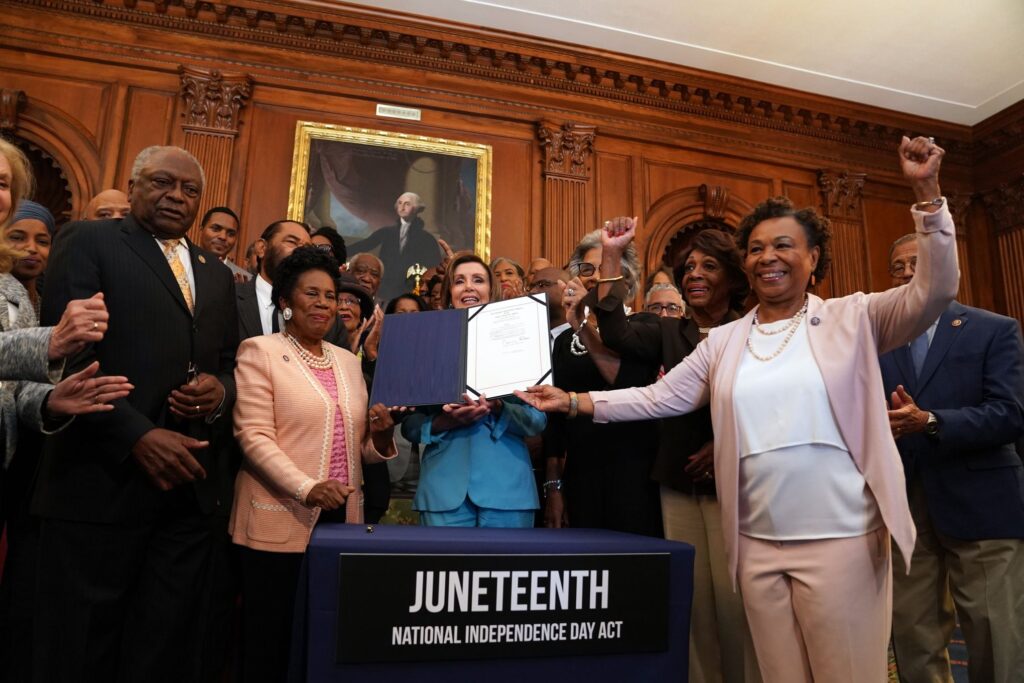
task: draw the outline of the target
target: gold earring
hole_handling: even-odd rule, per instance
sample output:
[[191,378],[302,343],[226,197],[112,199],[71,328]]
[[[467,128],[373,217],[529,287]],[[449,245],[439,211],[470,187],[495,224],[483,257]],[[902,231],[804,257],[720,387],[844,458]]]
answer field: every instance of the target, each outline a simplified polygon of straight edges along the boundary
[[814,274],[812,273],[810,280],[811,287],[814,287],[816,284],[816,278]]

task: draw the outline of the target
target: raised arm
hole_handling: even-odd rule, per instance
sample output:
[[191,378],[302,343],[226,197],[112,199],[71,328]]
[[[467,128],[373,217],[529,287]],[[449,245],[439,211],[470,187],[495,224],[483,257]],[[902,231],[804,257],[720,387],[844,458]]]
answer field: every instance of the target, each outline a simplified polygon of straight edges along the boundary
[[938,179],[943,151],[929,138],[918,137],[913,140],[904,137],[899,147],[899,157],[904,176],[914,191],[917,202],[911,211],[918,237],[918,259],[914,277],[909,284],[865,297],[880,354],[909,342],[927,329],[955,297],[959,286],[959,276],[954,225],[945,200],[941,195]]

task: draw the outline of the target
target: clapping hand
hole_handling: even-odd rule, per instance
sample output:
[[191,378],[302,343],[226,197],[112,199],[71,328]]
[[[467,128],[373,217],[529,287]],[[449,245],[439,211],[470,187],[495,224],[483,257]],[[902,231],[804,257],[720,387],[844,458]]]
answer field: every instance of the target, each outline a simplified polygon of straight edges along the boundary
[[368,333],[363,343],[363,350],[366,357],[370,360],[376,360],[378,353],[380,340],[384,317],[383,311],[379,305],[375,305],[372,315],[363,322],[354,338],[354,344],[358,345],[358,340],[362,338],[362,335],[368,331]]
[[70,356],[82,350],[87,344],[101,341],[108,327],[109,315],[105,305],[103,292],[98,292],[90,298],[70,301],[67,306],[60,320],[53,330],[48,349],[48,359],[53,361]]
[[888,412],[891,430],[895,438],[923,431],[927,425],[928,419],[928,412],[920,409],[902,385],[898,385],[891,395],[891,408]]
[[125,376],[96,376],[99,370],[99,362],[94,362],[81,371],[68,376],[54,387],[47,397],[45,405],[46,413],[53,416],[66,416],[109,411],[115,408],[110,402],[127,396],[134,387]]

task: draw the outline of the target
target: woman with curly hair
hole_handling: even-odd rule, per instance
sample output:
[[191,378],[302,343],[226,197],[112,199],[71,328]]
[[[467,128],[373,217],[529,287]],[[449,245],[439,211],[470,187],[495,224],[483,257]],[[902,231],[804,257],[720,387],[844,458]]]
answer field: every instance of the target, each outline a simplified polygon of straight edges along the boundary
[[359,360],[351,352],[323,340],[337,315],[338,263],[333,257],[311,246],[298,247],[276,267],[272,298],[286,322],[282,333],[252,337],[239,345],[236,370],[237,400],[234,409],[234,431],[245,457],[236,482],[229,532],[240,547],[243,606],[243,681],[280,681],[286,678],[294,601],[302,558],[314,526],[320,521],[356,523],[363,522],[363,501],[358,489],[362,481],[362,465],[394,457],[393,424],[389,411],[380,404],[368,408],[367,392]]
[[[522,395],[542,410],[592,416],[598,422],[662,418],[687,413],[709,403],[715,438],[714,468],[729,575],[739,584],[762,676],[767,683],[884,681],[892,610],[891,537],[908,563],[916,537],[908,506],[902,466],[890,427],[878,356],[921,335],[954,298],[959,284],[954,225],[939,188],[938,173],[943,153],[929,138],[903,139],[898,152],[902,169],[918,200],[912,211],[920,245],[916,276],[910,284],[879,293],[851,295],[824,301],[806,291],[825,275],[829,261],[829,223],[812,209],[797,210],[784,198],[765,201],[743,220],[736,238],[758,305],[740,320],[711,329],[708,338],[660,381],[649,387],[575,395],[544,385]],[[636,225],[609,225],[609,241],[631,241]]]

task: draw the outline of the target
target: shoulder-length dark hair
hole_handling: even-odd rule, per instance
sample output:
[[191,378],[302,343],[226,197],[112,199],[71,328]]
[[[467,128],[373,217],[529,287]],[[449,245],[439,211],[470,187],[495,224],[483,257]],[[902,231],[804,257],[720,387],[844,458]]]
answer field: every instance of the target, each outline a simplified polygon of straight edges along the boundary
[[804,230],[809,248],[818,247],[820,252],[817,266],[812,274],[819,283],[827,276],[831,262],[831,232],[829,219],[820,215],[812,206],[798,210],[789,198],[780,196],[768,199],[756,206],[752,212],[741,221],[736,237],[737,245],[744,255],[747,250],[750,236],[754,228],[763,221],[788,216],[794,218]]
[[468,263],[477,263],[481,265],[486,273],[489,286],[489,300],[494,300],[494,295],[493,274],[487,263],[477,255],[472,253],[464,253],[453,258],[446,271],[442,286],[442,305],[445,307],[452,307],[451,294],[452,282],[456,268],[461,265]]
[[686,249],[679,254],[677,263],[673,270],[675,282],[685,298],[682,282],[685,271],[686,261],[695,249],[717,260],[724,270],[729,282],[730,296],[729,306],[731,310],[742,310],[750,290],[748,278],[743,268],[742,254],[732,236],[723,230],[711,228],[700,231],[695,235]]

